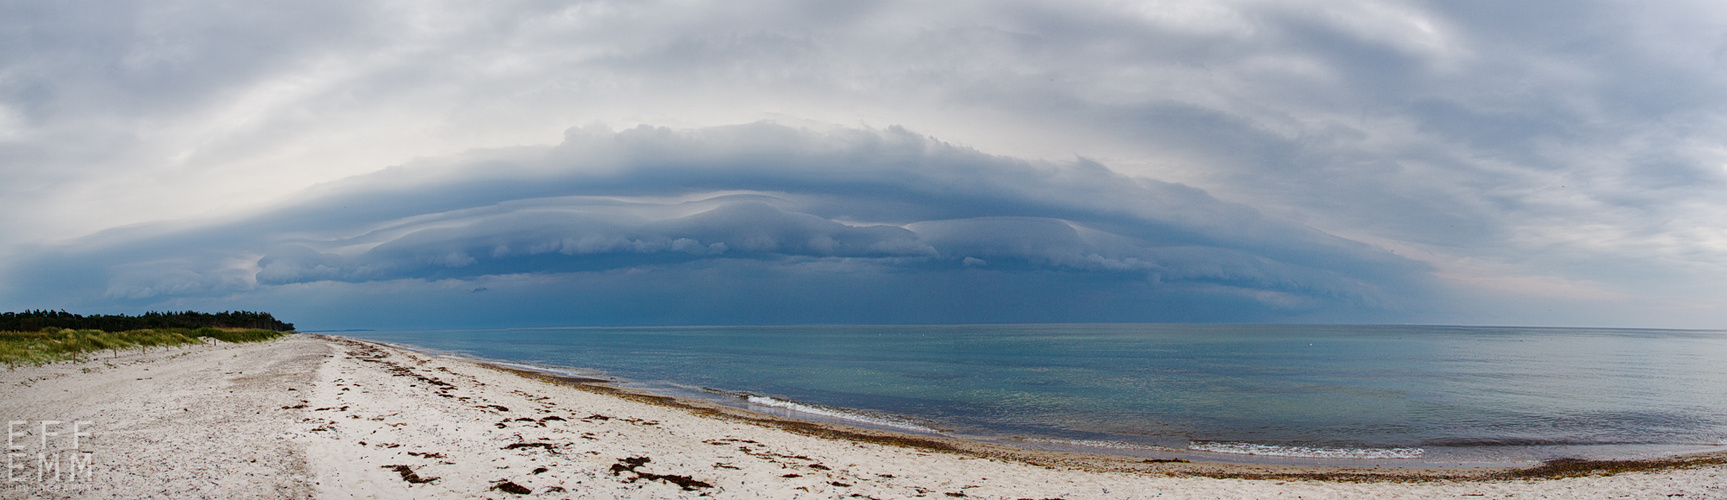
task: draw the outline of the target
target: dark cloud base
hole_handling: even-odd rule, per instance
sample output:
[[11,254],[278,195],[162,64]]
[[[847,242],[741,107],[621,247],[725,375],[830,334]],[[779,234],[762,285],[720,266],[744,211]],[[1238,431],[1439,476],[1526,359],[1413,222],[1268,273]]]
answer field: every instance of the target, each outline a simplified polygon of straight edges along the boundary
[[488,151],[398,167],[314,189],[302,201],[227,222],[198,227],[135,227],[40,251],[10,270],[4,302],[15,307],[114,310],[251,307],[269,310],[306,324],[336,327],[669,324],[1390,321],[1419,311],[1429,292],[1428,269],[1388,252],[1264,215],[1185,186],[1122,176],[1090,161],[1054,166],[989,155],[897,129],[817,132],[767,123],[682,131],[644,127],[622,131],[574,129],[560,146]]
[[1394,322],[1402,316],[1373,308],[1322,307],[1299,310],[1271,308],[1242,290],[1214,287],[1173,287],[1120,279],[1104,281],[1050,272],[1024,273],[966,270],[921,274],[792,273],[782,269],[747,264],[655,274],[651,271],[539,276],[517,282],[509,276],[477,281],[325,283],[279,287],[234,298],[194,298],[169,300],[175,310],[241,303],[276,308],[285,316],[308,319],[305,328],[471,328],[574,325],[584,326],[748,324],[913,324],[1217,322]]

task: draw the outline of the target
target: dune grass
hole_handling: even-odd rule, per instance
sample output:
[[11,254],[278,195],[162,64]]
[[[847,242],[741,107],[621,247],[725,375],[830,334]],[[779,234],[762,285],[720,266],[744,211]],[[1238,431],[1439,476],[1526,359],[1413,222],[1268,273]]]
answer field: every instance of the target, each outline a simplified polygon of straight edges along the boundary
[[34,332],[0,332],[0,362],[4,362],[9,369],[21,365],[37,365],[62,361],[80,361],[97,356],[103,351],[110,351],[117,356],[121,350],[136,349],[144,353],[153,348],[202,343],[201,338],[209,338],[226,342],[254,342],[270,340],[292,333],[258,329],[223,329],[211,328],[189,329],[177,328],[105,332],[97,330],[76,330],[49,328]]

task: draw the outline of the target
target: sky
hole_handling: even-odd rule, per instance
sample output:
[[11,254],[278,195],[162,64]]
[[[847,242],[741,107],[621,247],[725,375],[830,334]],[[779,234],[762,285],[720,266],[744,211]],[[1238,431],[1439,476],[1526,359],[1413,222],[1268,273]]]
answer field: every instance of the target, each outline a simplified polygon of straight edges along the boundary
[[1727,5],[1718,2],[1268,1],[1051,2],[505,1],[267,1],[3,2],[0,12],[0,310],[59,309],[88,314],[178,310],[266,310],[305,329],[695,324],[1115,322],[1377,323],[1727,329]]

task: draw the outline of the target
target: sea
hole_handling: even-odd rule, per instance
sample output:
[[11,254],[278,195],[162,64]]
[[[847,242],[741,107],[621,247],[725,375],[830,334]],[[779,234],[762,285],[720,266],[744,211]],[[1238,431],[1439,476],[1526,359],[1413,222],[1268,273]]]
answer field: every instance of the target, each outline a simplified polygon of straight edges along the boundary
[[1414,467],[1517,466],[1556,458],[1638,459],[1727,450],[1727,332],[1641,329],[1346,325],[1016,324],[994,325],[589,327],[341,332],[343,336],[386,343],[439,355],[487,361],[571,376],[607,379],[618,385],[791,417],[1008,444],[1024,448],[1229,462]]

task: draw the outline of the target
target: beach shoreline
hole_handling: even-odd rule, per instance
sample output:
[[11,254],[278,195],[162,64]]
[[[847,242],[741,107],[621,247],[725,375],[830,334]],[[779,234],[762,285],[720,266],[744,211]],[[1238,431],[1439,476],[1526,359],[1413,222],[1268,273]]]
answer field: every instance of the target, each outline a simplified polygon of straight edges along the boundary
[[852,425],[769,414],[700,399],[682,398],[622,387],[606,379],[575,376],[473,360],[467,362],[524,377],[660,406],[678,408],[700,415],[751,423],[796,433],[833,439],[886,444],[907,448],[1021,462],[1033,465],[1073,467],[1092,471],[1141,472],[1216,478],[1350,481],[1363,482],[1386,481],[1393,482],[1508,479],[1550,479],[1602,473],[1611,474],[1634,471],[1653,471],[1727,464],[1727,450],[1645,459],[1599,460],[1561,459],[1530,466],[1428,467],[1394,465],[1395,458],[1368,465],[1287,464],[1188,459],[1199,455],[1179,452],[1183,458],[1152,459],[1118,454],[1032,449],[999,442]]
[[[93,458],[80,479],[10,481],[0,492],[3,498],[138,496],[300,498],[404,496],[425,497],[671,498],[705,496],[737,498],[959,498],[1204,498],[1296,496],[1331,498],[1427,498],[1438,496],[1553,498],[1684,495],[1688,498],[1727,498],[1727,454],[1715,453],[1656,460],[1552,463],[1536,468],[1424,469],[1158,461],[1131,457],[1034,450],[998,444],[786,418],[703,401],[657,395],[583,378],[436,356],[345,337],[302,334],[255,345],[221,343],[0,372],[0,385],[8,396],[0,411],[11,422],[89,422],[90,436],[74,450]],[[64,440],[26,427],[19,441]],[[28,465],[8,472],[27,476],[36,471]]]
[[[508,351],[489,351],[500,358],[479,357],[473,352],[489,352],[472,345],[453,351],[429,347],[399,339],[386,340],[361,336],[358,340],[373,341],[401,349],[512,369],[524,369],[677,398],[696,400],[767,414],[801,420],[990,443],[1032,450],[1132,457],[1140,459],[1366,469],[1399,468],[1444,470],[1440,473],[1456,475],[1458,471],[1530,469],[1556,459],[1608,462],[1680,460],[1684,456],[1725,451],[1723,444],[1662,444],[1628,441],[1591,445],[1561,441],[1542,442],[1540,438],[1509,434],[1504,438],[1524,444],[1510,444],[1493,436],[1471,445],[1449,436],[1428,436],[1451,444],[1373,444],[1347,441],[1337,444],[1258,442],[1252,438],[1210,439],[1087,431],[1100,427],[1073,432],[1086,426],[1036,425],[989,427],[993,423],[1010,420],[998,417],[969,418],[964,409],[929,407],[921,409],[957,417],[963,424],[900,413],[873,406],[863,407],[833,406],[784,395],[789,387],[764,378],[767,385],[779,388],[779,393],[766,392],[745,380],[718,380],[710,373],[623,371],[620,377],[604,367],[608,361],[575,355],[596,365],[547,363],[547,358],[524,353],[529,361],[507,356]],[[800,382],[792,384],[791,393],[816,386]],[[685,379],[706,381],[714,386],[679,383]],[[840,394],[828,394],[830,399],[850,396],[842,390]],[[901,378],[886,383],[914,383]],[[820,372],[824,367],[803,367]]]

